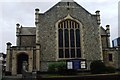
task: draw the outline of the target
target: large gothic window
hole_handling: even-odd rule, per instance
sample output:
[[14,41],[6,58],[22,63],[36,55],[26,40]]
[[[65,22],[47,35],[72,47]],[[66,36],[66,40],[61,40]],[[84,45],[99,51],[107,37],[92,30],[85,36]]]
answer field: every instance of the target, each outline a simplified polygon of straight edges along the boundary
[[80,38],[80,27],[79,23],[78,23],[75,21],[68,19],[66,20],[65,20],[59,23],[58,26],[58,44],[59,54],[59,58],[80,58],[81,57],[81,53]]

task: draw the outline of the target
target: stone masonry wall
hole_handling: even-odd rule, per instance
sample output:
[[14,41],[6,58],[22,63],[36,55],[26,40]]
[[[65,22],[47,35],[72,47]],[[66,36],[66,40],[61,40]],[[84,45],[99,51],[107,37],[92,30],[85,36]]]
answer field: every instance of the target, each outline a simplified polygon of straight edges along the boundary
[[[118,50],[114,49],[106,49],[104,50],[103,51],[103,59],[106,65],[107,66],[111,66],[117,68],[119,68],[119,63],[118,65],[119,62],[118,57],[119,59],[118,54],[119,56]],[[109,54],[112,54],[112,61],[109,61]]]
[[35,46],[36,44],[35,45],[35,41],[36,37],[35,39],[36,36],[20,36],[21,40],[21,46]]
[[103,48],[107,48],[107,40],[106,42],[107,38],[106,40],[107,37],[106,36],[102,36],[101,39],[102,42],[102,46]]
[[[67,3],[68,2],[61,2],[59,3],[49,10],[43,14],[40,15],[39,18],[40,23],[39,26],[40,43],[41,47],[41,61],[56,61],[58,59],[57,42],[58,44],[57,39],[57,27],[54,25],[56,24],[58,20],[65,18],[68,14],[73,18],[79,21],[83,26],[81,26],[83,30],[82,31],[83,37],[82,35],[83,40],[84,52],[81,53],[85,55],[84,56],[83,58],[84,58],[89,62],[88,67],[90,63],[90,62],[94,60],[100,60],[102,59],[101,52],[102,52],[100,46],[101,48],[100,40],[99,25],[97,24],[97,20],[96,16],[91,14],[83,8],[76,3],[69,3],[69,7]],[[47,64],[45,63],[42,64],[45,66],[44,64]]]

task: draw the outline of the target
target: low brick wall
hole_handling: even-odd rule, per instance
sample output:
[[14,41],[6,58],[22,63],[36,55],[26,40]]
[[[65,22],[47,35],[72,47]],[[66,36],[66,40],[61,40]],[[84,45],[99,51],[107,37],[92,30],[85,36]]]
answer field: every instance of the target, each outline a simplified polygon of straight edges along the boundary
[[15,76],[17,77],[14,76],[13,78],[12,76],[8,77],[7,76],[2,79],[3,80],[120,80],[120,74],[99,74],[97,75],[76,75],[78,76],[74,75],[72,76],[73,75],[69,76],[71,75],[67,76],[68,75],[64,76],[59,76],[61,75],[57,76],[51,76],[41,75],[43,76],[40,75],[36,77],[38,78],[28,77],[24,77],[26,78],[20,77]]
[[120,80],[120,74],[104,74],[100,75],[92,75],[78,76],[64,76],[50,77],[42,77],[37,79],[40,80]]

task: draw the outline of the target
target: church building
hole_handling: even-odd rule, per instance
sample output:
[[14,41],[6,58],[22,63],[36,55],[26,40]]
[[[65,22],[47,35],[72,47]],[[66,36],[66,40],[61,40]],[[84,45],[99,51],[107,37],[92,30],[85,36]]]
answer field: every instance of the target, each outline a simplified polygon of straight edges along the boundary
[[90,65],[92,61],[98,60],[102,60],[107,64],[105,65],[110,65],[118,68],[118,62],[116,57],[117,51],[116,49],[112,48],[110,48],[110,38],[109,40],[110,34],[110,30],[109,25],[106,25],[106,29],[102,28],[101,26],[100,11],[98,10],[93,14],[92,14],[85,9],[80,5],[74,1],[73,0],[71,1],[64,1],[66,2],[61,1],[44,13],[41,13],[39,9],[35,9],[35,27],[25,27],[20,24],[16,23],[16,30],[17,42],[16,46],[12,46],[12,45],[9,41],[7,44],[7,54],[6,71],[11,72],[12,76],[13,75],[21,74],[23,61],[27,61],[28,65],[28,70],[29,72],[36,71],[47,71],[48,67],[49,64],[54,62],[65,61],[74,59],[85,60],[86,64],[86,69],[90,70]]

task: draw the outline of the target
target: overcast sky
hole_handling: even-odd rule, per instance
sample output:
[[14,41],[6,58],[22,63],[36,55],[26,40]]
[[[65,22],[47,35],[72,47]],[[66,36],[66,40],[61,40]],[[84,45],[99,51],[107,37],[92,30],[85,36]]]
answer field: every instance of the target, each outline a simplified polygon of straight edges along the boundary
[[[58,2],[62,0],[0,0],[0,52],[4,52],[5,54],[6,44],[7,42],[11,42],[14,47],[16,44],[16,23],[20,23],[22,25],[26,27],[27,26],[35,26],[34,21],[34,14],[35,8],[39,8],[42,13],[46,11]],[[111,40],[112,40],[118,37],[118,4],[119,0],[73,0],[75,1],[91,13],[94,14],[96,10],[100,10],[101,20],[101,27],[102,25],[105,29],[105,27],[108,23],[110,25],[111,33]]]

